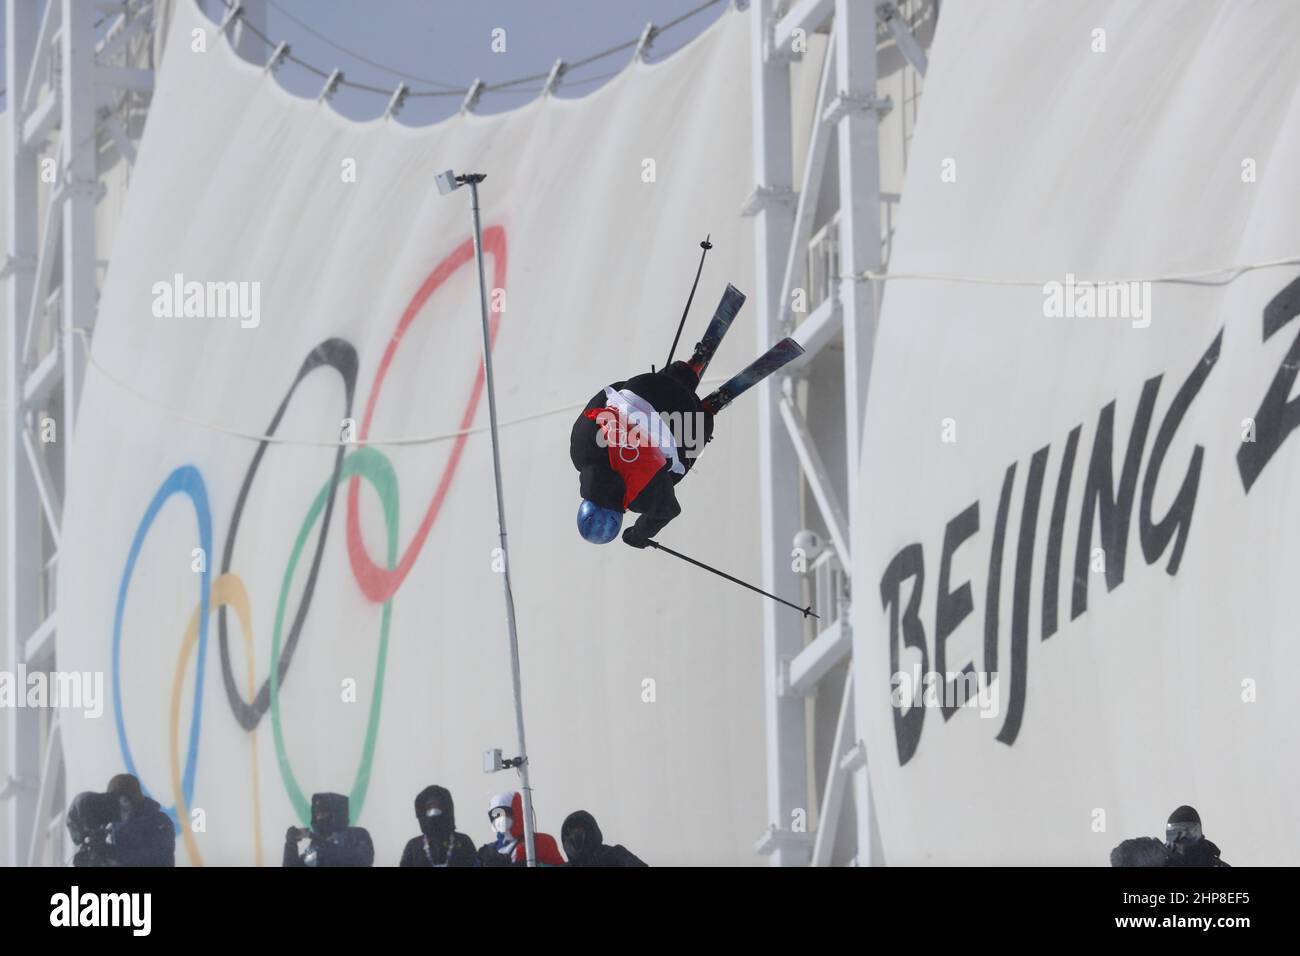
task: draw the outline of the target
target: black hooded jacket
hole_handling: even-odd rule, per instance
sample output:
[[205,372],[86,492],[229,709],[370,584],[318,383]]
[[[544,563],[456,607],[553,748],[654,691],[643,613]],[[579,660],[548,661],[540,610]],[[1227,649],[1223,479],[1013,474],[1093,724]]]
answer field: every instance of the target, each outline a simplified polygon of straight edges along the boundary
[[[643,398],[661,414],[670,415],[681,463],[687,474],[713,433],[714,416],[706,412],[695,392],[698,380],[685,362],[674,362],[667,370],[642,374],[608,386],[616,391],[626,388]],[[585,413],[606,407],[607,397],[603,388],[588,403],[573,425],[571,433],[571,460],[579,473],[581,497],[622,513],[625,490],[624,480],[609,462],[609,449],[598,443],[599,425]],[[666,464],[629,504],[628,509],[641,515],[633,526],[638,537],[651,538],[682,512],[673,487],[686,475],[673,473]],[[694,434],[692,442],[684,446],[680,422],[696,414],[703,423],[703,435]]]
[[158,802],[144,797],[139,806],[113,828],[114,850],[114,861],[116,865],[126,867],[174,867],[176,831],[171,819],[162,811]]
[[[333,793],[317,793],[312,796],[312,834],[308,847],[300,854],[298,848],[298,828],[291,827],[287,830],[282,862],[284,867],[368,867],[373,865],[374,851],[370,835],[364,828],[350,826],[349,802],[347,796]],[[307,861],[314,851],[314,864]]]
[[[425,788],[415,799],[415,813],[423,834],[413,838],[406,844],[400,862],[400,867],[470,867],[478,865],[477,853],[473,843],[467,835],[455,831],[454,806],[450,792],[444,788],[436,785]],[[442,811],[439,816],[430,817],[427,812],[432,807]]]
[[1213,842],[1203,837],[1200,839],[1176,843],[1169,849],[1167,867],[1208,867],[1227,868],[1231,866],[1220,858],[1220,850]]
[[645,863],[621,845],[609,846],[603,843],[603,834],[593,816],[585,811],[575,811],[566,818],[561,829],[562,840],[569,866],[578,867],[648,867]]

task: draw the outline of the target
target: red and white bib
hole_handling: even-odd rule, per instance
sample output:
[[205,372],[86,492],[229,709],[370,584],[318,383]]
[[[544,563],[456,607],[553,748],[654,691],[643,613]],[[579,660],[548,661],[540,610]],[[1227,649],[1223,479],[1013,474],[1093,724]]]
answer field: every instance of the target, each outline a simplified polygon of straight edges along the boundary
[[628,389],[616,390],[606,387],[606,408],[588,410],[585,416],[597,422],[603,432],[612,469],[622,477],[625,487],[623,506],[625,510],[666,463],[671,463],[670,472],[685,474],[671,429],[656,410],[647,401]]

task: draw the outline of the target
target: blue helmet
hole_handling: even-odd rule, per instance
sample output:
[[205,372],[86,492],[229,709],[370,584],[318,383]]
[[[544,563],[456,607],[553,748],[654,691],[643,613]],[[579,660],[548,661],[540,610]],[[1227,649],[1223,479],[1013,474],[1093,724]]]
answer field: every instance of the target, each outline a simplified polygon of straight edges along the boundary
[[577,526],[582,537],[591,543],[600,544],[609,543],[617,536],[623,519],[623,512],[614,509],[601,506],[590,500],[584,498],[577,513]]

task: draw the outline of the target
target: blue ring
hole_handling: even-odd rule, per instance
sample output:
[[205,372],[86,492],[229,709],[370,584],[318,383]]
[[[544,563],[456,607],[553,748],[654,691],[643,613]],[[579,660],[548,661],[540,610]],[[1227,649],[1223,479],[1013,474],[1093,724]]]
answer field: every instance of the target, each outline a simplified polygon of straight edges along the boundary
[[[204,670],[211,588],[209,561],[212,551],[212,519],[206,488],[201,474],[193,465],[184,465],[174,470],[159,488],[139,524],[127,560],[119,588],[113,631],[112,668],[115,719],[119,742],[127,771],[139,779],[139,774],[133,760],[124,725],[120,679],[121,631],[126,597],[139,553],[154,520],[165,502],[175,494],[182,494],[190,499],[197,517],[200,543],[204,557],[200,588],[200,621],[193,708],[182,790],[186,805],[193,806],[193,791],[200,732]],[[164,812],[179,826],[176,807],[163,807]],[[141,780],[142,791],[148,796],[149,792]]]

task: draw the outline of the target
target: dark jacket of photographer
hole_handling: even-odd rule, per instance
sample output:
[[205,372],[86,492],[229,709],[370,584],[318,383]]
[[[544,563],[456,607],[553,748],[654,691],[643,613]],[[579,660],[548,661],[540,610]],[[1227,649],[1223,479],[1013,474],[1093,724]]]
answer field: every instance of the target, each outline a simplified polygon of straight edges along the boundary
[[137,806],[133,807],[125,819],[113,826],[113,858],[116,865],[126,867],[175,867],[175,828],[170,818],[162,811],[158,802],[146,797]]
[[[297,845],[297,828],[291,828],[284,847],[283,867],[368,867],[373,865],[374,851],[370,835],[364,828],[348,827],[342,830],[326,835],[313,835],[308,846],[300,856]],[[307,861],[314,851],[314,864]]]
[[1220,859],[1220,851],[1216,844],[1203,837],[1197,840],[1177,842],[1169,849],[1167,867],[1205,867],[1228,868],[1229,864]]
[[[312,829],[306,831],[293,826],[287,830],[282,863],[284,867],[369,867],[373,865],[374,851],[370,834],[363,828],[349,826],[349,812],[348,797],[339,794],[318,793],[313,795],[311,809]],[[298,847],[300,837],[311,835],[309,845],[300,853]]]

